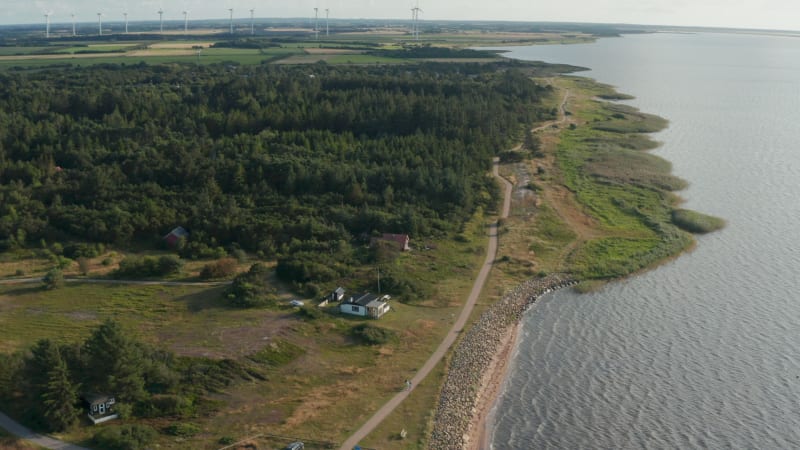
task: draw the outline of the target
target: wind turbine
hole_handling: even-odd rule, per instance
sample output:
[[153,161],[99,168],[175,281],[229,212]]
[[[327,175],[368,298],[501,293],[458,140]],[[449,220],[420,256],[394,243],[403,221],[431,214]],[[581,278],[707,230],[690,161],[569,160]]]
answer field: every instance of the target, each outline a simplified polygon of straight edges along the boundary
[[326,36],[329,36],[329,14],[330,10],[327,8],[325,9],[326,17]]
[[76,29],[75,14],[73,13],[71,14],[72,22],[72,33],[73,37],[76,36]]
[[129,13],[125,12],[122,14],[124,15],[125,23],[125,34],[128,34],[128,14]]
[[102,30],[102,17],[103,13],[102,12],[98,12],[97,14],[98,18],[99,28],[99,36],[101,36],[103,35]]
[[160,33],[163,34],[163,12],[164,14],[163,8],[160,8],[158,12],[160,19],[159,18],[160,24]]
[[50,26],[50,17],[52,13],[52,11],[50,11],[44,14],[45,19],[46,17],[46,38],[48,38],[49,40]]
[[184,10],[183,12],[184,20],[184,34],[188,34],[188,11]]
[[318,20],[319,19],[318,12],[319,8],[315,7],[314,9],[315,13],[315,22],[314,26],[315,38],[317,41],[319,37],[319,33]]
[[254,35],[254,9],[250,9],[251,29],[251,35]]
[[233,8],[229,8],[230,16],[230,32],[231,36],[234,32],[233,27]]

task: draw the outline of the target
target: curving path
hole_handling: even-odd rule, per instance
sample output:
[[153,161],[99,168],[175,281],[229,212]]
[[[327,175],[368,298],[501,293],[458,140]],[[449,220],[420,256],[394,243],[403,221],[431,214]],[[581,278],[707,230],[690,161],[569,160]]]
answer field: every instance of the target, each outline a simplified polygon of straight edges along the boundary
[[[417,372],[411,381],[414,387],[424,380],[427,376],[442,359],[446,353],[456,340],[463,329],[481,292],[496,257],[498,242],[498,221],[489,226],[489,240],[486,258],[465,304],[460,314],[445,338],[424,365]],[[371,432],[410,394],[410,389],[397,394],[385,404],[341,445],[340,450],[350,450],[357,445],[359,441],[365,437]],[[499,160],[495,158],[493,162],[493,175],[505,185],[504,199],[501,218],[507,218],[510,212],[511,204],[511,196],[513,185],[505,179],[500,177],[498,169]]]
[[46,436],[36,433],[14,421],[4,414],[0,412],[0,427],[6,430],[10,433],[41,447],[56,450],[88,450],[86,448],[71,444]]

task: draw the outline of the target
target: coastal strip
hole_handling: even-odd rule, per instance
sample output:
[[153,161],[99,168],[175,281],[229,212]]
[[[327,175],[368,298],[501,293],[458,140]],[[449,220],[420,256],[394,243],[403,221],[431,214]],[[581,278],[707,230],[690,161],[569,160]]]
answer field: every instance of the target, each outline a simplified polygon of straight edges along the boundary
[[508,360],[512,354],[517,327],[524,313],[539,297],[554,290],[574,285],[575,281],[565,274],[551,274],[543,278],[530,280],[522,283],[483,313],[456,348],[440,397],[434,421],[433,431],[429,443],[429,448],[440,450],[458,450],[480,448],[481,428],[502,384]]

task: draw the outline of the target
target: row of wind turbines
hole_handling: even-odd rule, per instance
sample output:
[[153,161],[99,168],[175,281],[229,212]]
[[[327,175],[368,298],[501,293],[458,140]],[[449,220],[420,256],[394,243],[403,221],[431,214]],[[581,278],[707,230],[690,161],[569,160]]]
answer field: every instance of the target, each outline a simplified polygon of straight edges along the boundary
[[[51,11],[44,14],[46,21],[46,27],[45,34],[46,38],[50,38],[50,19],[53,13]],[[159,17],[159,30],[163,35],[164,29],[164,15],[165,11],[163,9],[159,9],[158,13]],[[182,13],[183,15],[184,27],[184,33],[188,33],[189,17],[189,11],[184,10]],[[98,12],[98,33],[101,37],[103,33],[102,19],[105,14],[101,12]],[[254,15],[255,9],[253,8],[249,10],[250,12],[250,33],[254,35]],[[123,12],[124,22],[124,33],[129,34],[128,19],[128,12]],[[233,8],[229,8],[230,16],[230,33],[234,34],[234,27]],[[72,24],[72,36],[77,36],[76,29],[75,13],[71,14]]]
[[[419,8],[419,1],[417,0],[416,6],[411,9],[412,15],[411,35],[417,40],[419,40],[420,29],[419,24],[419,13],[423,11]],[[315,37],[318,41],[320,32],[319,21],[319,8],[315,7],[314,28]],[[46,27],[45,34],[46,38],[50,39],[50,19],[53,13],[50,11],[44,14],[46,21]],[[162,35],[164,31],[164,11],[161,7],[158,12],[159,18],[159,30]],[[188,33],[189,21],[189,10],[182,11],[184,24],[184,34]],[[329,37],[329,25],[330,9],[324,9],[325,15],[325,35]],[[98,11],[98,35],[103,36],[103,28],[102,21],[104,13]],[[230,33],[234,35],[234,8],[228,8],[230,16]],[[255,8],[250,8],[250,34],[254,36],[254,16]],[[72,24],[72,36],[77,36],[76,29],[75,13],[71,14]],[[128,12],[124,12],[124,33],[128,35]]]

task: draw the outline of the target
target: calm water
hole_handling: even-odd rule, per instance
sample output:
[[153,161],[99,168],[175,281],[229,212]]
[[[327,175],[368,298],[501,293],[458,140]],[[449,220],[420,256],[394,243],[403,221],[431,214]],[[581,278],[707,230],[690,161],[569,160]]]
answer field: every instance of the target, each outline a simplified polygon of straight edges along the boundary
[[673,162],[674,172],[692,184],[683,194],[687,207],[727,218],[727,229],[699,239],[698,249],[660,268],[586,296],[562,291],[542,300],[526,315],[517,354],[496,411],[492,440],[494,449],[591,448],[713,448],[800,449],[800,156],[800,38],[710,34],[689,35],[665,34],[606,39],[591,45],[515,48],[511,57],[577,64],[594,69],[585,74],[638,97],[631,104],[671,120],[670,128],[655,137],[664,144],[656,153]]

